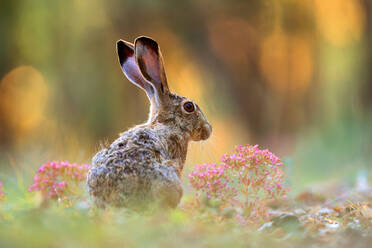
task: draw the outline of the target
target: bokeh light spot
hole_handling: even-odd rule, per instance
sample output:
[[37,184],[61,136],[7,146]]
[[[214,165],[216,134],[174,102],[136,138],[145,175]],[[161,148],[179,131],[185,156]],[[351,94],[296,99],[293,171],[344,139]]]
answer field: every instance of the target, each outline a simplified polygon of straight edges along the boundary
[[288,92],[297,93],[301,93],[305,91],[311,81],[313,72],[313,51],[310,39],[304,38],[306,37],[285,35],[277,32],[266,38],[263,43],[261,49],[260,66],[261,72],[268,83],[274,90],[277,90],[283,93]]
[[351,41],[359,40],[364,32],[366,19],[366,14],[364,8],[359,0],[329,0],[325,1],[321,0],[314,0],[315,8],[315,12],[319,30],[321,34],[325,37],[325,39],[334,45],[341,46],[347,45]]
[[0,88],[0,112],[2,115],[2,120],[7,122],[7,126],[15,132],[19,134],[30,131],[38,125],[43,119],[44,112],[48,96],[48,88],[41,73],[31,66],[20,66],[11,71],[2,78]]

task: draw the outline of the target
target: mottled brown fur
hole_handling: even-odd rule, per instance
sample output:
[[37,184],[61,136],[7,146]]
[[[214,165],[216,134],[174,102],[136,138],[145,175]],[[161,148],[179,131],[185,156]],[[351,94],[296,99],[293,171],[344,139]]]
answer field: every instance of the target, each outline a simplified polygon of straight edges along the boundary
[[[194,103],[195,111],[188,114],[183,108],[183,103],[190,100],[170,92],[167,84],[160,50],[155,41],[145,37],[141,37],[136,40],[135,45],[122,41],[118,41],[118,50],[119,58],[123,71],[130,81],[146,91],[151,103],[149,119],[145,124],[139,125],[125,132],[108,147],[101,150],[94,156],[87,180],[88,191],[98,206],[110,205],[120,207],[125,207],[137,210],[147,209],[152,203],[166,207],[176,207],[182,196],[181,176],[187,153],[188,142],[192,140],[197,141],[207,139],[210,135],[212,128],[198,106]],[[132,53],[129,49],[133,49]]]

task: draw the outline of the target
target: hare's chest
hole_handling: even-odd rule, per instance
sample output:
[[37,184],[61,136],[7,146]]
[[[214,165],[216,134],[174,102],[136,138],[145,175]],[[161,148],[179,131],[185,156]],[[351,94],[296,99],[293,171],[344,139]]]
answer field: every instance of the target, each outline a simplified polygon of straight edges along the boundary
[[168,155],[171,160],[175,160],[179,162],[182,167],[186,159],[187,151],[187,141],[186,143],[182,136],[176,134],[172,134],[167,137],[166,146],[167,151]]

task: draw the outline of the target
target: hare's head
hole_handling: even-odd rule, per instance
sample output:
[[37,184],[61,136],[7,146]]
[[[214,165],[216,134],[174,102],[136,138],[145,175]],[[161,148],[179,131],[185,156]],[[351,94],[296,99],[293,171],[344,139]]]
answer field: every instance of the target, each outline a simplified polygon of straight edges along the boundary
[[140,37],[135,40],[134,45],[128,42],[121,40],[117,41],[117,47],[119,59],[123,72],[130,81],[145,91],[151,103],[150,114],[148,124],[152,124],[161,123],[168,126],[170,130],[179,132],[195,141],[204,140],[210,136],[212,128],[205,116],[197,104],[186,98],[170,92],[167,81],[160,49],[157,42],[147,37]]

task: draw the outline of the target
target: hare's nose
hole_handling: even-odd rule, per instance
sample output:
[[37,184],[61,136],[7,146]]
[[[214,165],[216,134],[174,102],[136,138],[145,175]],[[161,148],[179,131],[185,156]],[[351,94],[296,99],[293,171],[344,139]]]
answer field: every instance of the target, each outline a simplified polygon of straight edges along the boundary
[[203,125],[203,127],[201,135],[201,139],[204,140],[208,139],[210,137],[212,130],[212,126],[208,123],[207,123]]

